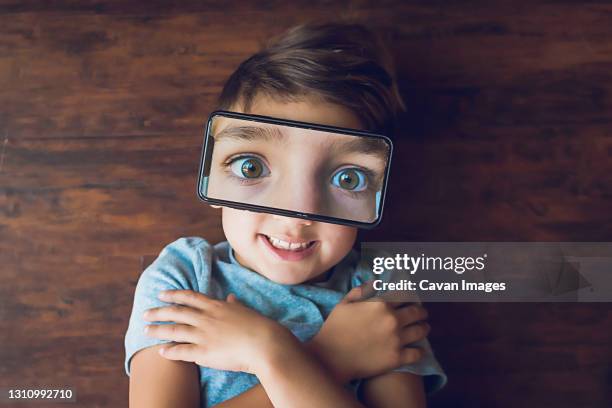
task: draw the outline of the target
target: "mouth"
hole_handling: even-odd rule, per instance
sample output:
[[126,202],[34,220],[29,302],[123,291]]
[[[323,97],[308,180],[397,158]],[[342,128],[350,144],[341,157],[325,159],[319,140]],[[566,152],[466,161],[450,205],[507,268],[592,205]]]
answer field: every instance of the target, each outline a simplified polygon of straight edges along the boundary
[[313,240],[314,241],[296,240],[287,240],[263,234],[258,234],[258,237],[263,243],[276,257],[282,259],[280,260],[293,261],[302,260],[313,253],[319,241]]

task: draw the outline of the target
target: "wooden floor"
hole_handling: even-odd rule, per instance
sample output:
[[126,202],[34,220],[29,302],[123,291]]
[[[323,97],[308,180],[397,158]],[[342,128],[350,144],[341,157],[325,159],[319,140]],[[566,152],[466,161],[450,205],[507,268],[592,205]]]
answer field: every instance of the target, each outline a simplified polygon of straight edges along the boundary
[[[377,27],[386,27],[399,66],[401,90],[410,108],[402,120],[382,227],[360,236],[367,241],[612,241],[612,3],[551,1],[521,6],[513,1],[480,2],[342,1],[302,1],[232,2],[38,1],[0,0],[0,387],[70,386],[76,390],[79,407],[127,407],[128,379],[123,370],[123,341],[138,276],[149,258],[179,236],[199,235],[214,243],[223,240],[219,212],[197,201],[195,187],[203,124],[227,76],[270,35],[303,20],[352,14]],[[612,407],[612,304],[431,304],[431,342],[450,379],[446,389],[431,399],[431,407]]]

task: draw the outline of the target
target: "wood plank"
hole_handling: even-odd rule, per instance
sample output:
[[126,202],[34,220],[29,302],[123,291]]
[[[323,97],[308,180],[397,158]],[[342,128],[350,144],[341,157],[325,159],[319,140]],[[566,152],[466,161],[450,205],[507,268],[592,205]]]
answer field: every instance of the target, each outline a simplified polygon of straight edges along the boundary
[[[360,2],[294,1],[290,10],[283,2],[214,2],[62,1],[0,0],[0,311],[0,384],[33,385],[49,382],[74,386],[80,407],[127,406],[128,380],[123,371],[123,341],[138,276],[165,245],[182,236],[200,235],[215,243],[224,239],[218,211],[197,200],[195,188],[203,125],[227,76],[269,36],[300,21],[353,15],[384,29],[397,60],[400,88],[409,108],[400,118],[388,200],[380,228],[360,232],[361,241],[610,241],[612,227],[612,5],[603,2],[575,3],[560,1],[520,5],[515,2],[461,4],[456,2]],[[612,405],[610,382],[612,307],[608,304],[439,304],[430,304],[433,346],[450,379],[447,389],[430,399],[433,407],[513,406],[600,407]]]

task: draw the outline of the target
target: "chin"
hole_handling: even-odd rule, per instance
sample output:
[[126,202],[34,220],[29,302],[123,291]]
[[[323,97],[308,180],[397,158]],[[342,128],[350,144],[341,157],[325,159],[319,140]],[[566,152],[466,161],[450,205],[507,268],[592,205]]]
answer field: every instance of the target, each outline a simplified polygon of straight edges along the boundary
[[262,274],[276,283],[286,285],[294,285],[303,283],[317,276],[317,274],[310,273],[306,273],[299,271],[292,271],[291,268],[280,268],[279,270],[275,270],[269,267],[267,270],[273,272],[271,273]]

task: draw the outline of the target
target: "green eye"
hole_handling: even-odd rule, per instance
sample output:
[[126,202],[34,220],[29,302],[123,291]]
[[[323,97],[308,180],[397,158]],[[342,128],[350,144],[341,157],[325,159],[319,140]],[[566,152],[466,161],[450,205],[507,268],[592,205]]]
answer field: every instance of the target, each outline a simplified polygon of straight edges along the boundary
[[332,177],[332,184],[338,187],[346,190],[355,191],[360,191],[364,190],[367,186],[367,178],[365,174],[361,171],[355,168],[345,168],[335,173]]
[[231,162],[230,166],[231,170],[234,174],[240,178],[252,179],[261,177],[266,176],[269,172],[266,166],[259,158],[250,156],[248,157],[244,157],[238,158]]

